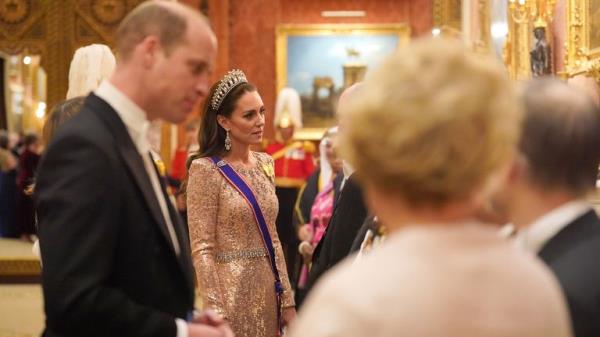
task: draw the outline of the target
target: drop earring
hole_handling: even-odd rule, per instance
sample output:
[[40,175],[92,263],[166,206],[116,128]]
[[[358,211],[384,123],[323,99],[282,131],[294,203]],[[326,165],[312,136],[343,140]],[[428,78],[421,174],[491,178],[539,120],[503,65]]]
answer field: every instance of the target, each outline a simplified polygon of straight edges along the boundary
[[231,141],[230,134],[229,130],[226,130],[226,136],[224,144],[226,152],[227,150],[228,152],[231,148]]

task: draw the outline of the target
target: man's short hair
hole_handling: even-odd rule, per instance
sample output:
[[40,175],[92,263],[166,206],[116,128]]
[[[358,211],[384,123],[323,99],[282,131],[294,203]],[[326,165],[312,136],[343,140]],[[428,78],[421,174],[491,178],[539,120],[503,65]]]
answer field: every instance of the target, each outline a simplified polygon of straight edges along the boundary
[[147,36],[152,35],[157,36],[163,49],[167,55],[178,45],[185,41],[185,35],[187,28],[187,19],[183,13],[172,9],[163,3],[149,1],[138,6],[126,16],[119,26],[116,35],[116,43],[118,55],[121,59],[128,59],[136,45],[143,41]]
[[582,195],[594,188],[600,161],[600,111],[590,98],[583,93],[557,80],[549,79],[539,79],[531,82],[524,87],[523,97],[526,111],[523,131],[518,148],[528,161],[530,180],[540,187],[549,190],[558,188],[565,189],[578,196]]

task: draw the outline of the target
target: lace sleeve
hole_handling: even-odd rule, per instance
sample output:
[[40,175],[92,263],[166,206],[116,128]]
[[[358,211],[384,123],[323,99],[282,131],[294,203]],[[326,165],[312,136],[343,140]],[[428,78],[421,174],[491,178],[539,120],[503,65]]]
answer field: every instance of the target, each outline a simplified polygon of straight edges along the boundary
[[187,194],[188,222],[192,257],[203,302],[205,308],[210,307],[225,317],[227,316],[225,310],[222,295],[223,294],[215,262],[216,232],[218,216],[219,198],[219,188],[222,178],[213,163],[203,157],[194,161],[190,167]]

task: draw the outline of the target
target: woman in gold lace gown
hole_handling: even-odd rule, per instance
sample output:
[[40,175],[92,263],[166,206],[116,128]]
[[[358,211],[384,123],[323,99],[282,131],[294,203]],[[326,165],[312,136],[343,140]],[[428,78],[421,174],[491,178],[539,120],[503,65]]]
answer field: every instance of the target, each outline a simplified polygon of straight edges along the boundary
[[[289,323],[295,316],[294,304],[281,247],[275,227],[278,205],[275,193],[272,158],[265,154],[250,151],[250,145],[261,143],[264,124],[264,106],[256,88],[247,82],[242,72],[231,72],[213,86],[205,103],[203,119],[199,133],[200,150],[189,159],[189,179],[187,183],[187,196],[188,218],[193,259],[201,295],[205,307],[214,309],[228,320],[237,337],[270,337],[278,335],[280,326]],[[211,160],[211,156],[218,156],[232,167],[252,189],[266,220],[275,253],[276,266],[283,288],[279,305],[275,287],[275,277],[263,238],[252,210],[247,201],[223,175]]]

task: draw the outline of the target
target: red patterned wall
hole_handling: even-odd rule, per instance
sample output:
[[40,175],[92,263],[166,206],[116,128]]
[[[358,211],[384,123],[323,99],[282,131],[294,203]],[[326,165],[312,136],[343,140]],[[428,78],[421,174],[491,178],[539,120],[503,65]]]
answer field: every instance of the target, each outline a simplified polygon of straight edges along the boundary
[[[230,68],[239,68],[245,71],[250,81],[257,85],[268,111],[267,120],[272,122],[272,113],[276,95],[275,74],[275,28],[279,24],[354,23],[409,23],[413,36],[430,33],[432,25],[433,0],[263,0],[209,0],[209,15],[214,29],[219,41],[219,51],[215,75],[215,80]],[[326,10],[364,10],[367,16],[360,18],[323,18],[320,13]],[[272,123],[268,122],[267,137],[273,134]]]

